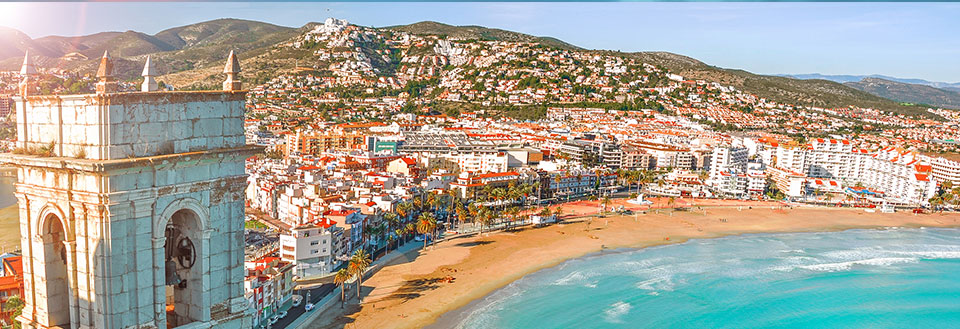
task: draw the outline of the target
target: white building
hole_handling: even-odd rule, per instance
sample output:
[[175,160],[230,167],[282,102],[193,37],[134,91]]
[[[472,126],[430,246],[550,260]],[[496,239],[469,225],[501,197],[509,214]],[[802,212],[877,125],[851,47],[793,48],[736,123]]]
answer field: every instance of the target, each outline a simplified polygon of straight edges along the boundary
[[294,271],[298,277],[310,277],[328,274],[335,269],[349,252],[350,247],[349,238],[346,234],[344,229],[337,226],[335,222],[326,219],[322,219],[312,224],[299,226],[280,235],[280,253],[282,259],[293,263],[295,267]]
[[731,174],[741,174],[745,173],[746,166],[748,158],[748,149],[744,147],[726,146],[721,146],[714,148],[711,159],[709,180],[712,185],[719,185],[721,180],[728,180],[730,175],[723,176],[723,173]]
[[[810,177],[836,180],[848,186],[860,185],[882,193],[887,200],[898,203],[917,204],[925,204],[936,190],[936,183],[931,172],[931,165],[925,163],[926,159],[915,153],[890,147],[873,152],[853,148],[851,141],[830,139],[817,139],[806,145],[780,145],[776,152],[775,167],[781,170],[789,171]],[[943,177],[947,177],[950,173],[947,163],[940,172]]]
[[951,160],[940,157],[936,157],[929,160],[932,168],[932,176],[934,181],[939,184],[946,181],[950,181],[956,186],[960,186],[960,161]]

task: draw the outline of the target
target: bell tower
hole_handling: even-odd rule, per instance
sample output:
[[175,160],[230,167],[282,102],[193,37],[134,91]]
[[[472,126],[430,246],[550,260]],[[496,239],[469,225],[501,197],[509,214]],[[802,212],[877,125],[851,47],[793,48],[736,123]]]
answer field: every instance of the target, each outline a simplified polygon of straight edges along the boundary
[[245,93],[233,73],[239,72],[239,63],[234,56],[228,62],[230,80],[222,91],[156,92],[153,64],[148,60],[144,68],[145,82],[140,92],[118,92],[111,58],[105,53],[101,60],[95,95],[30,95],[30,84],[37,71],[27,55],[23,64],[24,85],[16,99],[17,147],[13,153],[0,154],[0,163],[18,168],[16,195],[19,207],[25,296],[25,307],[17,320],[26,328],[247,328],[253,325],[243,292],[243,275],[245,159],[261,150],[245,143],[243,124]]

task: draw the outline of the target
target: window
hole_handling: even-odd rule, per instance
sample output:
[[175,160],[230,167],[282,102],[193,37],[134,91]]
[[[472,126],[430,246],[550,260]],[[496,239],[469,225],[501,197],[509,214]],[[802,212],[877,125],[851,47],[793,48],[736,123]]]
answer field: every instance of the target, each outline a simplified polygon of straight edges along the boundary
[[313,246],[318,245],[318,242],[320,241],[313,241],[309,243],[311,244],[309,245]]
[[319,251],[316,249],[312,249],[311,252],[311,254],[317,254]]

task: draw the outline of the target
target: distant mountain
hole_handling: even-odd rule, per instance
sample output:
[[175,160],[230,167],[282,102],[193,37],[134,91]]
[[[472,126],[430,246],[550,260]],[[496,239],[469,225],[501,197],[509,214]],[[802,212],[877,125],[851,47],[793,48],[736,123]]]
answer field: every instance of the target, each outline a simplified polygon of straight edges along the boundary
[[779,76],[791,77],[791,78],[807,80],[810,79],[817,79],[828,80],[841,83],[850,82],[855,82],[860,81],[866,78],[877,78],[897,82],[924,85],[944,89],[952,89],[956,91],[960,91],[960,83],[936,82],[920,79],[900,78],[882,75],[826,75],[815,73],[811,74],[780,74]]
[[123,33],[121,32],[103,32],[90,35],[73,37],[50,36],[39,38],[34,40],[39,44],[51,50],[55,51],[55,54],[45,56],[50,57],[58,57],[64,54],[77,53],[91,49],[107,42]]
[[386,27],[387,29],[422,35],[446,35],[452,37],[482,40],[522,42],[534,42],[549,46],[565,49],[578,50],[580,48],[552,37],[538,37],[516,32],[478,26],[455,26],[432,21],[424,21],[412,24]]
[[25,34],[18,30],[4,27],[0,27],[0,45],[4,45],[0,49],[0,60],[13,57],[18,57],[22,58],[24,50],[30,50],[33,54],[43,56],[51,56],[57,54],[57,51],[52,51],[43,45],[38,43]]
[[954,109],[960,109],[960,93],[948,90],[940,89],[925,85],[900,82],[877,78],[865,78],[856,82],[846,82],[845,85],[882,97],[902,102],[926,104]]
[[0,70],[16,70],[22,62],[23,50],[29,50],[36,58],[38,65],[49,67],[53,66],[92,74],[96,70],[100,56],[107,50],[116,61],[115,69],[117,76],[123,79],[138,78],[144,56],[153,56],[159,72],[164,73],[188,70],[223,60],[229,50],[238,50],[243,57],[248,52],[259,53],[264,49],[297,35],[297,29],[260,22],[234,19],[219,19],[168,29],[152,35],[134,31],[118,32],[104,32],[90,35],[73,37],[49,36],[34,40],[14,29],[0,28],[0,43],[16,45],[12,48],[8,47],[0,48]]

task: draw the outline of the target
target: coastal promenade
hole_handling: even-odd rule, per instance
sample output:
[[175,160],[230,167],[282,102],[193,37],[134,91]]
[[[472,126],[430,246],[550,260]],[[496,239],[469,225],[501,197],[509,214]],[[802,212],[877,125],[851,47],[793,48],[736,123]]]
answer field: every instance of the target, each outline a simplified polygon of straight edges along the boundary
[[[807,232],[886,227],[950,227],[960,225],[960,214],[952,213],[919,215],[902,212],[892,214],[870,213],[861,209],[810,207],[791,207],[775,203],[721,205],[709,200],[710,206],[687,205],[688,211],[661,210],[624,216],[613,215],[601,218],[586,216],[565,223],[536,228],[524,227],[443,241],[406,259],[386,264],[363,282],[364,302],[357,306],[355,297],[343,310],[332,308],[305,326],[309,328],[417,328],[429,325],[440,319],[439,327],[450,327],[460,320],[455,317],[439,317],[444,314],[464,306],[529,273],[558,264],[566,260],[609,249],[642,247],[683,242],[691,239],[710,238],[749,233]],[[584,203],[582,210],[586,211],[596,204]],[[563,205],[565,210],[572,209],[570,205]]]

